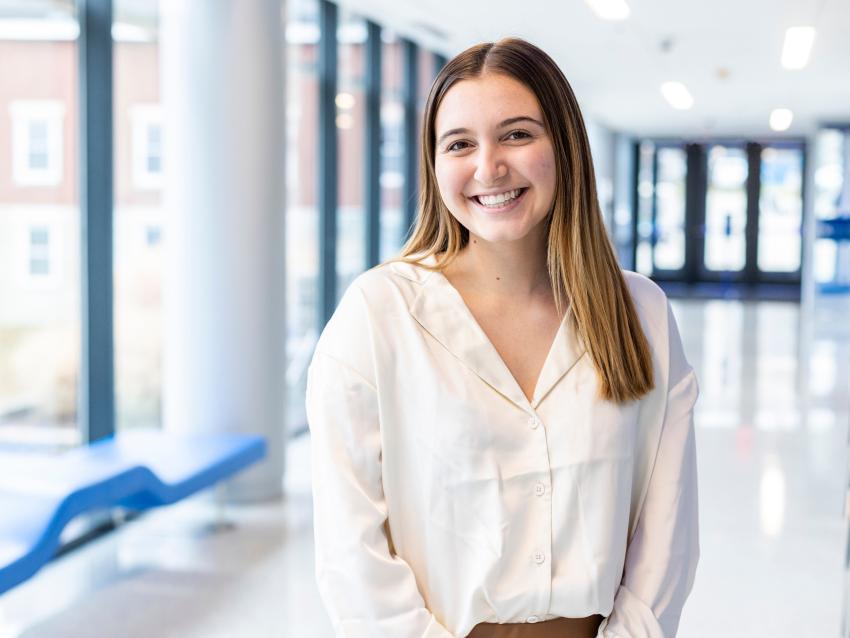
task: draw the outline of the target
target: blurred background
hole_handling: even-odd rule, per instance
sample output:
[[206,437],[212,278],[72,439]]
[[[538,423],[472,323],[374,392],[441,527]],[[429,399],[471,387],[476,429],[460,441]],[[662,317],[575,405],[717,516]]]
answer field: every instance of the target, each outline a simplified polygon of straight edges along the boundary
[[419,122],[432,79],[449,58],[474,43],[516,34],[542,47],[559,62],[581,103],[593,150],[600,204],[622,266],[654,278],[668,292],[702,390],[696,414],[703,558],[679,630],[683,637],[848,636],[848,429],[850,417],[850,4],[843,0],[715,0],[574,0],[563,3],[277,0],[0,0],[0,451],[55,455],[129,429],[233,430],[263,434],[271,444],[267,461],[230,487],[229,528],[214,527],[209,499],[193,499],[98,531],[95,520],[65,532],[69,550],[27,582],[0,596],[0,636],[332,636],[313,581],[309,449],[304,403],[306,371],[317,337],[353,277],[399,251],[416,214]]

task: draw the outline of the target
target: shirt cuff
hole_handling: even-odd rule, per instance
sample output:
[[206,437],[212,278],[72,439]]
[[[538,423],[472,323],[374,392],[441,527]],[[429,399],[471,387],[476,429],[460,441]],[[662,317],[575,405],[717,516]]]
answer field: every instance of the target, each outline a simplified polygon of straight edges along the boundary
[[650,608],[627,588],[620,584],[616,595],[612,612],[600,625],[596,638],[665,638],[663,631],[657,619]]

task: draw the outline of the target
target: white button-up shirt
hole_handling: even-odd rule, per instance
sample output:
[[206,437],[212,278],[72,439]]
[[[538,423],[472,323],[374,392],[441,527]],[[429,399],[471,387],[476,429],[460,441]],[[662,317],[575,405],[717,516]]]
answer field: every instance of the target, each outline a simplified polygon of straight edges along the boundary
[[351,284],[319,339],[308,373],[306,405],[311,434],[316,572],[319,588],[337,636],[353,638],[464,638],[478,622],[505,623],[536,622],[561,617],[605,616],[597,636],[607,638],[672,638],[676,633],[683,604],[692,587],[699,553],[696,457],[692,414],[699,387],[686,358],[666,295],[649,278],[623,271],[652,351],[655,388],[638,401],[620,405],[598,398],[597,373],[566,318],[560,326],[529,401],[456,289],[441,273],[395,262],[365,271]]

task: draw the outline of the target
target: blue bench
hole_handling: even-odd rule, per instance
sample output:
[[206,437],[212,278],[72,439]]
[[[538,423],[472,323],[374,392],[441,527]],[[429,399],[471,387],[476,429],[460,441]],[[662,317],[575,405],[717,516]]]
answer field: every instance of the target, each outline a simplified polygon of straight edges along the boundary
[[119,506],[133,510],[142,510],[173,503],[226,479],[264,457],[266,451],[265,440],[258,436],[228,433],[174,434],[155,430],[130,430],[92,444],[73,449],[58,455],[0,454],[0,594],[29,578],[53,557],[59,546],[61,532],[67,523],[80,514],[94,510]]

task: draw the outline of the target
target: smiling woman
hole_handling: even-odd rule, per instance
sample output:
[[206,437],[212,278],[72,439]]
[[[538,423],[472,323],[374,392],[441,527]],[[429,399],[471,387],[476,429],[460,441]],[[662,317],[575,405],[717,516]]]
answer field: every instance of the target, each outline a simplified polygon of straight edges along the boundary
[[416,636],[426,638],[672,638],[677,632],[681,610],[693,584],[699,552],[696,469],[693,410],[699,390],[664,293],[647,278],[619,269],[607,237],[596,196],[593,164],[582,118],[570,86],[550,56],[525,40],[507,39],[470,48],[447,63],[434,81],[424,112],[419,213],[412,235],[399,256],[356,277],[320,337],[308,372],[307,411],[311,433],[317,582],[338,636]]

